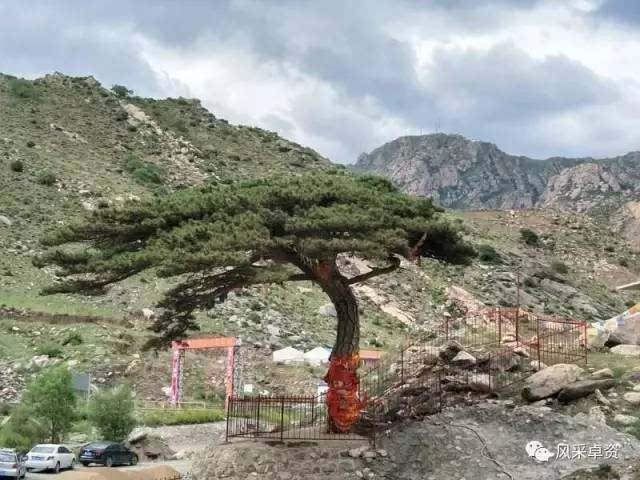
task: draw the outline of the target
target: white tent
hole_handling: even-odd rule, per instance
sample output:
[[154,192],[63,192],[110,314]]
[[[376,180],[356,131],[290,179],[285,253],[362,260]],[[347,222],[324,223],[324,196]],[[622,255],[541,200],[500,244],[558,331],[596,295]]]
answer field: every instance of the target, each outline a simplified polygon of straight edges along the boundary
[[330,351],[324,347],[319,346],[305,353],[304,354],[304,358],[307,363],[314,365],[318,365],[329,362]]
[[287,363],[304,362],[304,354],[303,352],[292,347],[287,347],[273,352],[273,361],[276,362]]

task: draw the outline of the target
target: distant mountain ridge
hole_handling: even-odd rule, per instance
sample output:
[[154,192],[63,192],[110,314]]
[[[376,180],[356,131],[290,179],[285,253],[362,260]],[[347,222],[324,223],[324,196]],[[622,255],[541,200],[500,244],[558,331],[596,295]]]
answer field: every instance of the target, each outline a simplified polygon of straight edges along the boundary
[[617,157],[604,159],[554,157],[544,160],[537,160],[522,156],[515,156],[505,153],[492,143],[469,140],[461,135],[437,134],[400,137],[366,154],[361,154],[353,168],[357,171],[375,173],[385,176],[409,193],[430,197],[444,206],[454,208],[474,208],[515,209],[540,207],[611,216],[622,230],[628,230],[626,223],[631,217],[623,212],[633,209],[640,197],[640,151]]

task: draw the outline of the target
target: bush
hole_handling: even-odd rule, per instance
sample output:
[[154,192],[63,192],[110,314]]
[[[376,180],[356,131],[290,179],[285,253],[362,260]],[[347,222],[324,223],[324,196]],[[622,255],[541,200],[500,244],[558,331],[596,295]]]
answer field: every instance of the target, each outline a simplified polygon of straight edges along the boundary
[[128,387],[125,386],[97,393],[89,402],[88,417],[89,422],[95,426],[102,438],[118,441],[124,441],[137,423],[134,417],[134,406],[133,397],[131,391]]
[[195,424],[217,422],[225,419],[225,415],[223,409],[180,409],[178,410],[155,410],[145,413],[142,417],[140,423],[150,427],[156,426],[167,425]]
[[56,175],[51,172],[43,172],[38,176],[37,181],[39,184],[47,186],[51,186],[55,184],[56,180]]
[[75,346],[79,345],[83,343],[83,340],[81,336],[78,332],[72,332],[63,340],[62,345],[65,346],[70,344]]
[[499,253],[490,245],[483,244],[478,246],[477,250],[478,254],[480,260],[487,263],[500,264],[502,263],[502,259]]
[[111,91],[118,97],[123,98],[127,97],[132,94],[133,94],[133,91],[122,85],[117,85],[117,84],[112,86]]
[[524,286],[529,288],[533,288],[537,287],[537,283],[536,282],[533,278],[529,277],[526,277],[524,281]]
[[37,93],[32,83],[27,80],[23,79],[10,79],[9,82],[9,90],[11,94],[17,97],[26,99],[27,98],[34,98],[37,94]]
[[629,262],[627,258],[626,258],[623,257],[618,260],[619,265],[623,267],[629,267]]
[[35,147],[36,143],[35,142],[30,140],[31,141],[27,141],[26,146],[27,144],[27,147],[31,148]]
[[537,246],[539,243],[539,238],[537,234],[532,230],[525,228],[521,228],[520,233],[521,241],[528,245]]
[[566,274],[570,271],[569,270],[568,266],[564,263],[560,261],[553,261],[551,264],[551,269],[555,272],[561,274]]
[[163,184],[166,176],[165,170],[161,167],[152,163],[139,160],[138,158],[131,154],[126,159],[124,163],[124,170],[131,174],[137,182],[144,184],[152,183],[153,184]]
[[611,245],[608,245],[604,247],[604,250],[607,252],[613,252],[615,251],[615,247]]
[[70,430],[75,417],[75,408],[76,398],[72,382],[71,372],[65,366],[57,366],[45,370],[36,377],[29,385],[23,397],[24,407],[29,414],[28,418],[37,420],[47,433],[47,437],[51,443],[58,443]]
[[24,166],[22,162],[18,160],[17,160],[10,162],[10,169],[15,172],[21,172],[24,170]]
[[37,350],[39,355],[46,355],[53,358],[56,357],[61,357],[63,353],[62,347],[58,344],[51,342],[40,345]]

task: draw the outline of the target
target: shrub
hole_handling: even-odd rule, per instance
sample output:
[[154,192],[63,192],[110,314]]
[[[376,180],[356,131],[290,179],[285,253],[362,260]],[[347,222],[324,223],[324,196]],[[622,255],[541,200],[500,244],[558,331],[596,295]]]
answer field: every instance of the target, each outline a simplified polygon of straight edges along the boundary
[[111,90],[117,97],[124,98],[134,93],[133,92],[133,91],[122,85],[117,84],[112,86]]
[[9,90],[11,94],[17,97],[22,98],[34,98],[37,94],[37,93],[32,83],[27,80],[23,79],[10,79],[9,82]]
[[128,387],[125,386],[100,392],[93,396],[89,403],[88,414],[88,419],[97,429],[101,437],[110,439],[116,441],[124,441],[137,423],[134,417],[134,405],[132,393]]
[[150,427],[156,426],[167,425],[195,424],[217,422],[225,419],[225,415],[223,409],[190,409],[170,410],[154,410],[149,412],[145,412],[141,419],[140,423]]
[[76,346],[81,344],[83,343],[83,339],[81,335],[77,332],[72,332],[63,340],[62,345],[64,346],[68,345],[72,345]]
[[627,258],[623,257],[621,257],[618,261],[619,265],[623,267],[627,267],[629,266],[629,262]]
[[70,430],[75,417],[75,408],[76,398],[72,382],[71,372],[65,366],[57,366],[45,370],[36,377],[29,385],[23,397],[25,407],[30,413],[30,418],[37,419],[46,430],[50,443],[58,443]]
[[495,248],[490,245],[482,244],[484,245],[479,245],[477,249],[479,258],[482,261],[487,263],[500,264],[502,263],[502,259],[499,253],[495,249]]
[[539,244],[539,238],[537,234],[532,230],[526,228],[522,228],[521,230],[520,228],[520,235],[521,239],[525,244],[535,246]]
[[536,282],[533,278],[529,277],[526,277],[524,281],[524,286],[528,287],[529,288],[533,288],[537,287],[537,283]]
[[46,355],[50,357],[61,357],[63,353],[62,345],[57,344],[52,342],[48,342],[39,346],[37,349],[38,354],[42,355]]
[[24,166],[22,162],[19,160],[15,160],[10,163],[10,169],[15,172],[21,172],[24,170]]
[[44,426],[34,418],[34,412],[25,405],[22,404],[17,407],[12,409],[10,418],[8,422],[4,424],[0,430],[0,443],[3,447],[14,448],[20,452],[26,452],[35,444],[44,442],[47,438],[47,432]]
[[56,180],[56,175],[51,172],[41,172],[37,178],[37,182],[42,185],[49,186],[51,186],[55,184]]
[[613,252],[615,251],[615,247],[611,245],[608,245],[604,247],[604,250],[607,252]]
[[35,147],[36,143],[33,141],[30,140],[26,143],[27,147],[31,148]]
[[166,176],[165,170],[159,166],[149,162],[145,162],[130,154],[126,159],[124,163],[124,169],[133,176],[136,181],[143,184],[151,183],[154,184],[162,184]]
[[560,261],[554,261],[551,263],[551,267],[554,272],[561,274],[566,274],[570,271],[569,270],[568,266],[564,263]]
[[129,115],[128,114],[126,111],[122,110],[117,113],[115,118],[117,122],[118,121],[123,121],[127,120]]

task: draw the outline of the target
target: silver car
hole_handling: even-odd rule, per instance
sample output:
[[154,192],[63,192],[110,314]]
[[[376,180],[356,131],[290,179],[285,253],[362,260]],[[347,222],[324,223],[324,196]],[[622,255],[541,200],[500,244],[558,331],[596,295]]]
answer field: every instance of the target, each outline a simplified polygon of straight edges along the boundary
[[18,479],[24,479],[26,475],[26,467],[21,456],[15,450],[9,449],[0,449],[0,477],[12,477]]

